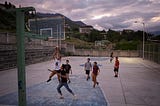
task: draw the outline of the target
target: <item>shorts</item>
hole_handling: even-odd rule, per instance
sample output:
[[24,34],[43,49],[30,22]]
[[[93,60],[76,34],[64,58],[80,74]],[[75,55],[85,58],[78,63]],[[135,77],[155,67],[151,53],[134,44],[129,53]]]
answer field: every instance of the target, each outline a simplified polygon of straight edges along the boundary
[[69,74],[67,73],[66,72],[66,77],[69,78]]
[[69,70],[66,70],[66,73],[69,74]]
[[60,70],[54,70],[58,73],[60,73]]
[[119,68],[114,68],[114,71],[117,72],[119,71]]
[[86,70],[86,74],[89,75],[90,74],[90,70]]

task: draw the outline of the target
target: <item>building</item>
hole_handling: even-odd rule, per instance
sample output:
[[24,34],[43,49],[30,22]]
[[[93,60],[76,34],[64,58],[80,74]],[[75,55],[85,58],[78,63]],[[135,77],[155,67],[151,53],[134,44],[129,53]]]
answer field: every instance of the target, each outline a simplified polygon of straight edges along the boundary
[[79,28],[79,32],[82,33],[90,33],[91,31],[92,29],[93,31],[93,27],[91,26],[83,26]]
[[128,33],[134,32],[134,30],[128,29],[124,29],[123,32]]

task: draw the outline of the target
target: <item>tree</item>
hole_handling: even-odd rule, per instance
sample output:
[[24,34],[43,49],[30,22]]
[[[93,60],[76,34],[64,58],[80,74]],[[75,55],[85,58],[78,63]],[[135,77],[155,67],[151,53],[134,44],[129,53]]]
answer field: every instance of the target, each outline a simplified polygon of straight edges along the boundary
[[97,30],[92,30],[90,34],[88,36],[88,41],[91,42],[95,42],[97,40],[103,40],[105,38],[103,37],[105,36],[101,35],[101,32]]
[[122,39],[119,32],[109,29],[107,33],[107,39],[112,42],[117,42],[121,40]]

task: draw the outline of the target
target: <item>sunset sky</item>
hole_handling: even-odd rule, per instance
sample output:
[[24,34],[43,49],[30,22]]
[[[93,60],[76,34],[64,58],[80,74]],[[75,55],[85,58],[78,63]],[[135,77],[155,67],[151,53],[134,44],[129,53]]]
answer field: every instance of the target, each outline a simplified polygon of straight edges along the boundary
[[[160,31],[160,0],[1,0],[0,3],[4,3],[6,1],[10,2],[18,7],[19,5],[23,6],[21,7],[32,6],[36,8],[36,11],[44,13],[60,13],[75,21],[82,21],[87,24],[90,25],[94,26],[94,28],[102,30],[102,29],[106,29],[120,30],[125,29],[142,30],[143,28],[143,24],[141,23],[145,23],[146,28],[144,29],[149,32],[156,31]],[[139,21],[136,24],[135,21]]]

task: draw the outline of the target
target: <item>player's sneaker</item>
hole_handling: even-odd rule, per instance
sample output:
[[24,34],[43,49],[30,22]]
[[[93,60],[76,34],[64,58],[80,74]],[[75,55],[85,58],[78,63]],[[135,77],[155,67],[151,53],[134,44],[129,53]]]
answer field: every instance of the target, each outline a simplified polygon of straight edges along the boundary
[[64,97],[62,96],[60,96],[60,99],[64,99]]
[[74,100],[77,100],[77,96],[75,94],[73,97]]
[[48,79],[47,82],[51,81],[51,79]]
[[48,69],[48,71],[52,72],[54,70]]
[[96,82],[97,85],[99,85],[99,82]]

